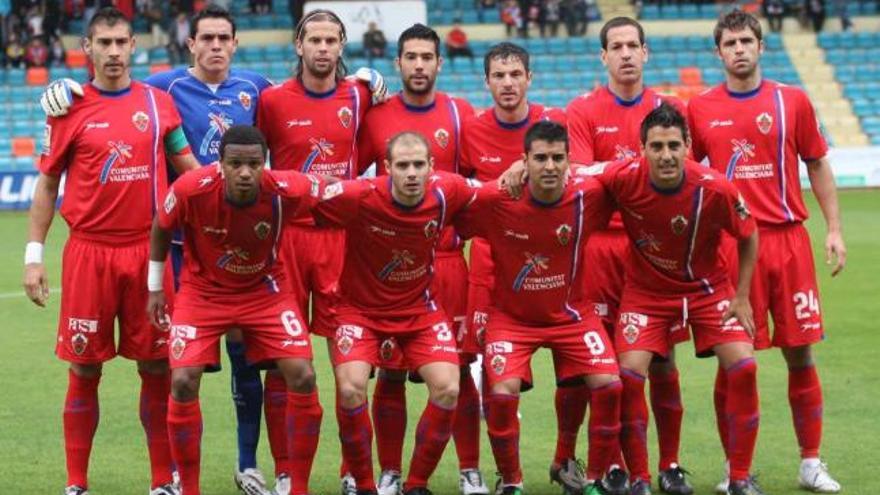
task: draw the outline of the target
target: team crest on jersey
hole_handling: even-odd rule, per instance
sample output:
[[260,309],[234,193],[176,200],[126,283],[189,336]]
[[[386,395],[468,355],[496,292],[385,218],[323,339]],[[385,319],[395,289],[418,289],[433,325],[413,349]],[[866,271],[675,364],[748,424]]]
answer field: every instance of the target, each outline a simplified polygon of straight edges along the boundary
[[347,355],[353,347],[354,343],[352,337],[346,335],[342,335],[336,339],[336,344],[338,349],[343,355]]
[[132,122],[137,130],[141,132],[146,132],[148,126],[150,122],[148,115],[142,111],[138,111],[132,115]]
[[682,235],[685,231],[688,225],[688,220],[684,216],[679,214],[671,219],[671,227],[674,234],[678,235]]
[[250,110],[252,103],[252,99],[250,94],[242,90],[238,95],[239,102],[245,110]]
[[432,219],[425,224],[424,229],[424,233],[426,238],[432,238],[436,236],[438,231],[438,223],[436,220]]
[[353,114],[349,107],[343,107],[338,110],[337,115],[340,121],[344,128],[349,128],[352,122]]
[[384,340],[380,346],[380,358],[384,361],[389,361],[392,359],[396,345],[393,339],[389,338],[389,339]]
[[81,356],[85,351],[88,344],[88,337],[84,334],[79,332],[72,335],[71,340],[71,346],[73,351],[77,356]]
[[639,329],[636,325],[630,324],[625,326],[623,330],[623,334],[624,338],[628,344],[634,344],[638,338],[640,333]]
[[734,206],[736,212],[740,219],[744,220],[750,216],[750,212],[741,194],[739,194],[737,201]]
[[494,355],[490,363],[492,368],[497,375],[503,374],[506,367],[506,362],[507,360],[505,356],[501,355]]
[[556,230],[557,239],[562,246],[566,246],[571,239],[572,227],[567,224],[561,224]]
[[178,360],[182,358],[186,347],[186,342],[183,338],[179,337],[175,337],[172,341],[170,347],[171,353],[174,358]]
[[268,236],[272,229],[271,225],[265,221],[259,221],[254,227],[254,232],[258,239],[263,240]]
[[434,138],[439,146],[444,149],[448,146],[449,142],[449,134],[444,128],[438,128],[434,134]]
[[763,134],[769,134],[773,124],[773,119],[769,113],[764,112],[757,116],[756,121],[757,126],[759,130]]

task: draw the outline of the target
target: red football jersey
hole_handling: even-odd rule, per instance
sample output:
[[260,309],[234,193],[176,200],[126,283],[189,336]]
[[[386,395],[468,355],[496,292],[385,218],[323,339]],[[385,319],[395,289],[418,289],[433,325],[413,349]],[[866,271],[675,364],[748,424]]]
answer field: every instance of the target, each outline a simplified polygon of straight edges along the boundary
[[557,202],[550,204],[540,203],[531,196],[527,186],[520,198],[516,199],[499,190],[496,182],[487,183],[480,189],[474,202],[456,222],[457,228],[467,236],[478,236],[489,241],[494,263],[494,285],[490,320],[505,319],[515,324],[540,326],[564,324],[580,321],[591,309],[584,299],[582,276],[589,276],[589,267],[583,267],[583,246],[589,233],[605,225],[613,207],[601,184],[592,178],[575,178],[569,182],[563,195]]
[[610,164],[597,177],[614,199],[622,215],[625,229],[633,244],[630,261],[627,265],[626,282],[627,286],[658,295],[709,293],[728,283],[727,270],[717,253],[721,232],[725,231],[737,239],[748,238],[755,230],[755,223],[737,189],[720,174],[693,161],[686,159],[683,182],[675,190],[658,190],[649,179],[649,165],[644,157],[636,161],[617,162]]
[[[342,227],[347,231],[348,240],[343,271],[339,283],[342,300],[340,312],[346,312],[346,306],[367,320],[360,323],[370,327],[370,319],[407,318],[417,317],[441,311],[429,289],[433,272],[434,253],[441,228],[449,224],[454,216],[472,201],[475,192],[464,178],[456,175],[439,173],[431,177],[424,200],[416,206],[406,207],[394,201],[391,192],[391,178],[387,177],[342,182],[328,185],[313,212],[318,224]],[[382,328],[383,331],[412,331],[414,328]]]
[[[461,151],[462,121],[472,116],[474,111],[471,105],[464,99],[452,97],[442,92],[437,92],[433,103],[424,107],[417,107],[405,104],[400,93],[383,104],[370,109],[364,120],[364,125],[358,138],[358,150],[359,174],[364,172],[372,162],[376,162],[376,175],[386,175],[386,170],[383,162],[386,158],[387,142],[395,135],[404,131],[413,131],[421,133],[430,144],[435,170],[453,173],[460,173],[461,161]],[[437,249],[445,251],[453,251],[461,248],[463,244],[452,229],[444,229]]]
[[300,209],[308,209],[320,195],[322,180],[317,176],[301,174],[297,172],[264,170],[261,180],[259,197],[252,205],[236,206],[227,201],[224,181],[219,163],[184,174],[172,185],[159,212],[158,221],[161,228],[169,230],[181,228],[184,233],[184,265],[181,277],[181,290],[193,289],[201,294],[216,295],[238,294],[250,291],[287,292],[291,290],[276,252],[284,218],[293,215]]
[[[686,111],[680,100],[660,95],[646,87],[638,97],[630,101],[623,100],[617,96],[605,85],[600,88],[573,99],[566,108],[570,145],[570,159],[572,163],[588,165],[594,162],[604,162],[633,159],[641,155],[640,127],[643,120],[651,111],[665,101],[674,105],[684,115]],[[615,214],[609,227],[616,228],[623,228],[619,214]]]
[[797,158],[804,160],[821,159],[827,154],[828,146],[820,131],[814,108],[803,90],[765,79],[756,90],[741,94],[731,93],[723,83],[690,100],[688,108],[688,122],[692,136],[692,149],[694,158],[699,161],[707,156],[711,166],[733,181],[746,199],[756,220],[762,224],[780,224],[803,221],[809,216],[801,192]]
[[268,88],[261,93],[258,104],[257,125],[265,135],[271,154],[272,168],[278,170],[297,170],[301,172],[335,176],[343,179],[352,178],[355,170],[357,145],[356,140],[359,128],[371,101],[366,86],[355,81],[341,80],[334,89],[325,93],[315,93],[306,89],[298,79],[294,78],[279,85]]
[[594,162],[612,161],[632,159],[641,155],[640,127],[645,117],[655,108],[665,101],[672,104],[684,115],[686,110],[681,101],[675,98],[660,95],[647,87],[636,99],[629,101],[623,100],[610,91],[606,85],[594,91],[580,96],[571,101],[566,109],[566,113],[570,143],[570,158],[573,163],[589,165]]
[[156,203],[163,197],[167,189],[166,155],[163,147],[166,136],[181,125],[181,120],[170,96],[164,92],[138,82],[133,82],[129,88],[116,92],[104,92],[89,84],[84,85],[84,96],[64,117],[47,119],[39,168],[43,174],[58,176],[66,172],[64,196],[60,211],[72,231],[111,242],[148,238]]
[[520,122],[511,124],[503,123],[496,118],[493,108],[489,108],[466,120],[463,129],[463,153],[462,174],[469,177],[473,176],[482,181],[495,180],[515,162],[522,159],[524,154],[524,138],[526,132],[532,124],[541,120],[550,120],[566,125],[566,117],[563,110],[530,103],[528,117]]
[[366,115],[363,128],[358,138],[358,150],[359,174],[364,172],[372,162],[376,161],[376,175],[386,174],[383,162],[386,158],[387,142],[395,135],[404,131],[413,131],[422,134],[430,144],[435,170],[453,173],[460,173],[462,122],[474,114],[472,106],[464,99],[452,97],[442,92],[437,92],[433,103],[423,107],[419,107],[406,104],[399,93],[388,101],[371,109]]

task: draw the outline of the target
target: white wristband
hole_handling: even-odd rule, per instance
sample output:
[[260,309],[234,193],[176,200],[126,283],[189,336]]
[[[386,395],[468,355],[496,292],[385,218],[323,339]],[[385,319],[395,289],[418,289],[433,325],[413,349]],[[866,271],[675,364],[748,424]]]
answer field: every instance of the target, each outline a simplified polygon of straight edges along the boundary
[[26,247],[24,261],[25,264],[41,264],[43,261],[43,250],[44,246],[41,242],[31,241],[26,244]]
[[147,287],[150,292],[157,292],[163,290],[163,283],[165,267],[165,261],[157,261],[149,260],[148,271]]

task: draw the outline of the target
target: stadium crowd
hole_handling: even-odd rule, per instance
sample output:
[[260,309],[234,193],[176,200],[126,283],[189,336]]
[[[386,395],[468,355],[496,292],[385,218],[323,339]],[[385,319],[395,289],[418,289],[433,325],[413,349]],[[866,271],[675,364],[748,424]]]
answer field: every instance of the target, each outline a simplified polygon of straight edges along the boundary
[[[233,67],[236,19],[220,6],[208,6],[181,24],[194,65],[131,80],[132,28],[126,12],[107,6],[90,16],[83,46],[95,69],[92,81],[53,81],[41,98],[47,121],[25,252],[24,291],[37,306],[46,306],[49,284],[42,254],[65,173],[61,213],[71,232],[63,253],[61,305],[55,354],[70,365],[62,420],[67,473],[65,495],[87,495],[89,461],[99,415],[98,391],[105,362],[118,355],[138,362],[140,409],[151,467],[150,495],[199,495],[203,425],[199,391],[202,374],[220,364],[220,339],[225,337],[238,425],[235,484],[248,495],[307,495],[325,404],[332,403],[341,443],[340,490],[344,495],[430,495],[429,482],[450,440],[454,441],[462,495],[490,494],[479,466],[482,408],[498,476],[495,494],[525,494],[520,457],[519,399],[534,383],[530,360],[540,346],[553,350],[557,447],[550,461],[550,477],[568,495],[650,495],[653,484],[646,437],[650,402],[658,432],[657,486],[663,494],[694,493],[679,455],[683,408],[674,345],[692,339],[698,356],[718,359],[713,398],[726,469],[716,491],[730,495],[764,495],[751,473],[760,417],[755,350],[779,347],[788,368],[791,416],[800,452],[798,483],[812,492],[837,493],[841,488],[820,458],[823,395],[811,348],[825,337],[797,161],[802,158],[827,227],[824,253],[836,276],[847,261],[834,180],[813,107],[804,91],[761,77],[763,34],[757,18],[736,9],[720,17],[712,33],[726,80],[687,103],[659,94],[643,84],[648,42],[640,22],[623,16],[606,21],[599,35],[609,83],[572,100],[566,109],[546,107],[527,97],[532,77],[529,52],[513,42],[497,43],[483,58],[485,82],[495,104],[482,110],[435,88],[443,62],[438,34],[419,23],[399,35],[395,60],[404,89],[389,97],[382,73],[360,67],[349,77],[343,59],[346,27],[333,11],[315,9],[302,17],[293,32],[298,63],[291,79],[274,85],[262,75]],[[407,470],[402,463],[409,381],[428,388]],[[333,367],[335,390],[317,390],[311,337],[323,337]],[[263,415],[274,464],[274,489],[255,460]],[[578,432],[587,424],[586,466],[577,461]],[[472,362],[482,363],[476,378],[469,370]],[[374,475],[373,442],[380,476]]]

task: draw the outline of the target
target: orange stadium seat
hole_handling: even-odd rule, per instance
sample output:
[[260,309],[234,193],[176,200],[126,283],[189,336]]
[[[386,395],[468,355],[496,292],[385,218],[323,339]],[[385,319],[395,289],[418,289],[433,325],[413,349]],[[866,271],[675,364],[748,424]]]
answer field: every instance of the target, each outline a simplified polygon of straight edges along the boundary
[[153,74],[170,70],[173,68],[170,64],[154,64],[150,66],[150,74]]
[[699,67],[684,67],[679,70],[679,77],[682,84],[686,86],[699,86],[703,84],[702,73]]
[[34,139],[29,137],[16,137],[11,139],[11,152],[14,157],[22,157],[33,156],[35,155],[36,147]]
[[44,67],[34,67],[27,69],[26,75],[26,81],[27,85],[34,86],[40,86],[48,84],[49,80],[49,75],[48,70]]
[[79,67],[85,67],[87,63],[87,59],[86,55],[82,50],[77,48],[78,49],[70,49],[66,50],[65,60],[67,66],[72,68]]

